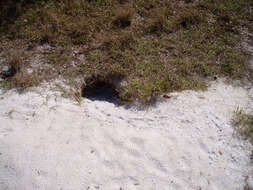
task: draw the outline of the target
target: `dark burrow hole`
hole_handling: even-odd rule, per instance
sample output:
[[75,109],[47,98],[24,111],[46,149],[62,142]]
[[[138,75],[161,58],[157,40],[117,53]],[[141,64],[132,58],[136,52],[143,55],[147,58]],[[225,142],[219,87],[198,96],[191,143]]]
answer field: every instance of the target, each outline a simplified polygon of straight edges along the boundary
[[129,20],[124,18],[120,18],[118,19],[113,22],[115,26],[122,28],[125,28],[130,26],[131,24],[131,20]]
[[116,104],[119,104],[120,102],[119,94],[115,88],[114,85],[107,83],[103,81],[97,81],[99,82],[95,82],[90,85],[86,86],[82,88],[82,97],[84,97],[94,101],[95,100],[101,101],[105,101]]
[[17,69],[13,66],[11,66],[6,70],[2,71],[0,74],[0,78],[5,79],[12,77],[17,73]]

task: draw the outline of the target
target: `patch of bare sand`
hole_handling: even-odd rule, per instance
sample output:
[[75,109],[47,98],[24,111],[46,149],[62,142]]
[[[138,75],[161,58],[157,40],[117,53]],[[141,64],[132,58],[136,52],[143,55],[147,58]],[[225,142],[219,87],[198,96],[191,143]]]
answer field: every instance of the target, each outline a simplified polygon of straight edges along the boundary
[[81,106],[74,105],[70,100],[63,99],[56,93],[42,88],[23,94],[17,94],[14,90],[5,93],[1,92],[0,99],[0,189],[25,190],[29,189],[76,190],[90,189],[115,190],[152,190],[166,190],[170,189],[177,190],[198,190],[202,189],[209,190],[242,190],[246,176],[252,177],[253,166],[250,162],[250,154],[253,147],[246,141],[242,141],[236,137],[230,123],[233,112],[238,106],[249,112],[253,110],[253,88],[233,87],[220,81],[212,84],[208,91],[204,92],[185,91],[180,93],[172,93],[172,98],[166,100],[147,110],[138,110],[134,108],[126,109],[104,101],[93,101],[85,99]]

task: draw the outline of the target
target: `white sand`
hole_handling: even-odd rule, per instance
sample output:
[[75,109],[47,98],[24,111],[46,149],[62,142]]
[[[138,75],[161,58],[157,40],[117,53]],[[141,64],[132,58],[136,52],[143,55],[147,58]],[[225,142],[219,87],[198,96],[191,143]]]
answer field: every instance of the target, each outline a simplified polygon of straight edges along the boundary
[[253,111],[253,88],[249,89],[229,86],[220,81],[212,85],[208,91],[204,92],[187,91],[180,93],[172,93],[173,98],[161,102],[154,108],[144,111],[138,111],[134,108],[125,109],[106,102],[92,101],[85,99],[80,107],[69,100],[63,99],[54,92],[41,88],[35,91],[19,95],[14,90],[6,93],[0,92],[0,190],[84,190],[88,189],[117,190],[224,190],[242,190],[244,185],[245,177],[252,174],[253,169],[249,156],[253,147],[246,141],[240,140],[233,135],[233,130],[229,123],[233,112],[238,106],[248,111]]

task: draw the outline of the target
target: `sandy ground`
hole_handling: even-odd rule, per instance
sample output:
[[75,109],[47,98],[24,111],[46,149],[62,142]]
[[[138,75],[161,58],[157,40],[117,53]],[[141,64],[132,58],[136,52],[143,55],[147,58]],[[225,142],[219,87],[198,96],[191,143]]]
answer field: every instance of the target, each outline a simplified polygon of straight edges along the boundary
[[167,99],[148,110],[139,110],[131,108],[118,107],[111,103],[84,99],[81,106],[75,105],[72,101],[60,97],[57,92],[50,91],[45,88],[39,88],[23,94],[19,94],[14,91],[4,92],[0,90],[0,190],[91,190],[95,189],[112,190],[242,190],[247,176],[252,177],[253,165],[249,163],[252,147],[248,142],[238,139],[229,123],[233,112],[238,106],[247,111],[253,111],[253,88],[232,87],[220,81],[212,84],[208,91],[202,92],[186,91],[179,93],[173,93],[171,99]]

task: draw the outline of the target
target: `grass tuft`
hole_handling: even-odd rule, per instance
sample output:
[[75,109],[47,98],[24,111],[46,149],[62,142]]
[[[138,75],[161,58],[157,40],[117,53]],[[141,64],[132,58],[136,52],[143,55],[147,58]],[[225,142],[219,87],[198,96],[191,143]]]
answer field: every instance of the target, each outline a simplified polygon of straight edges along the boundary
[[121,28],[123,28],[130,27],[134,14],[133,9],[132,11],[129,7],[125,7],[123,8],[117,8],[115,12],[115,17],[113,21],[114,26]]
[[182,11],[181,9],[177,19],[177,23],[179,23],[179,25],[185,29],[189,29],[192,25],[197,25],[204,21],[204,15],[202,15],[202,13],[197,11],[194,7],[184,7],[186,8],[182,8]]
[[233,124],[236,130],[237,131],[246,139],[248,139],[252,144],[253,142],[253,115],[247,114],[242,110],[241,109],[237,109],[234,113]]
[[166,27],[168,23],[167,22],[166,14],[165,10],[155,10],[151,13],[152,17],[147,20],[147,32],[152,33],[160,33],[166,30]]

